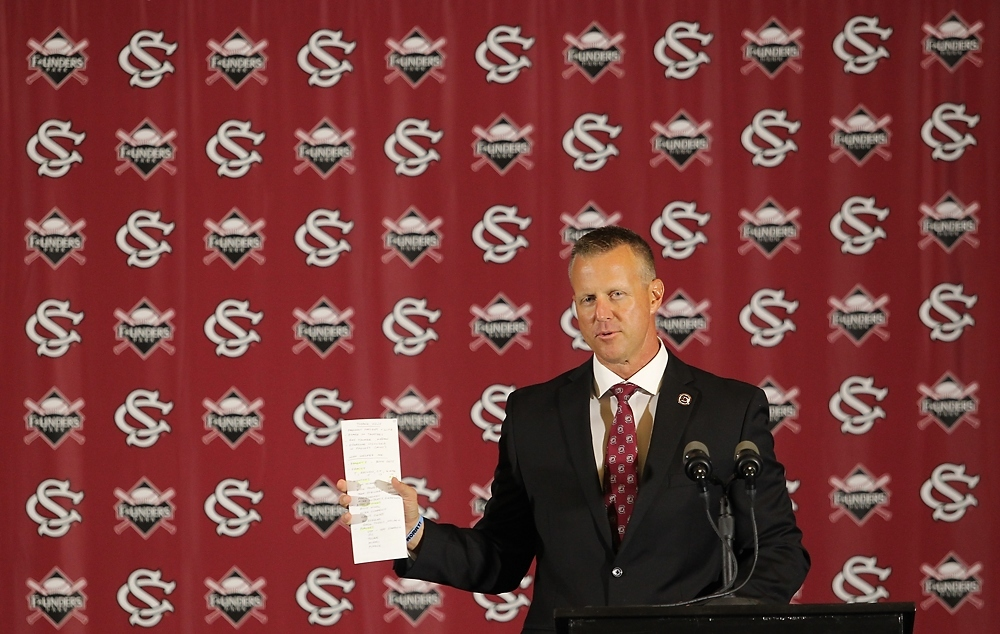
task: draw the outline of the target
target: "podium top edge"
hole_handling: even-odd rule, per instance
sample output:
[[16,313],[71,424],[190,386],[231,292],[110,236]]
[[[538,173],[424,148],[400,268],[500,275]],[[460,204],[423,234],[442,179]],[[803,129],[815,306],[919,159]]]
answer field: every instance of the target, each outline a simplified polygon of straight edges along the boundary
[[589,606],[577,608],[559,608],[554,611],[555,618],[576,618],[630,616],[647,616],[651,617],[673,615],[702,616],[717,615],[736,615],[758,616],[763,615],[786,616],[807,616],[865,614],[888,614],[915,615],[915,602],[892,602],[891,603],[823,604],[763,604],[668,606],[656,605],[608,606]]

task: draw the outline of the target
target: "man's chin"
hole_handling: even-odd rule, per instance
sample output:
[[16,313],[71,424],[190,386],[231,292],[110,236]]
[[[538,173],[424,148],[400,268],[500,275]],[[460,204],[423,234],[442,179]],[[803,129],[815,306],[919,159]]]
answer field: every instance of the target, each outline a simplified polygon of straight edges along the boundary
[[598,359],[603,365],[608,366],[620,365],[623,361],[620,351],[611,346],[603,346],[598,342],[596,346],[592,346],[592,349]]

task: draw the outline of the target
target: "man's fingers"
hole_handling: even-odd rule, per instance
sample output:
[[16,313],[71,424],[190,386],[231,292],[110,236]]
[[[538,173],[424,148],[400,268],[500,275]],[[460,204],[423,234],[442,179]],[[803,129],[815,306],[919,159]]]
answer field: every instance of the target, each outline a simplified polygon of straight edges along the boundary
[[346,508],[350,505],[352,501],[352,496],[345,494],[339,496],[338,503],[342,506]]
[[342,492],[346,493],[348,489],[348,482],[344,479],[339,479],[336,484],[336,488]]
[[417,494],[415,489],[409,485],[394,477],[393,477],[390,484],[391,484],[392,488],[403,500],[404,506],[413,506],[417,505]]
[[394,477],[391,482],[392,488],[399,494],[403,501],[404,509],[404,513],[408,529],[414,525],[419,517],[420,511],[417,492],[414,488]]
[[405,501],[416,497],[414,489],[394,476],[391,481],[391,486]]
[[356,516],[352,515],[349,511],[340,516],[340,521],[346,526],[351,526],[357,524],[361,524],[365,522],[367,518],[364,514],[360,514]]

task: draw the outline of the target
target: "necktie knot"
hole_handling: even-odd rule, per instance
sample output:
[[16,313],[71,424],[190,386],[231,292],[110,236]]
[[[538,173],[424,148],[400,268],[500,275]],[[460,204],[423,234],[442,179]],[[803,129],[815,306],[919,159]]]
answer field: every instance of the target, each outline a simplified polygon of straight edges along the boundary
[[623,382],[612,386],[612,392],[620,402],[628,400],[638,389],[637,385],[627,382]]

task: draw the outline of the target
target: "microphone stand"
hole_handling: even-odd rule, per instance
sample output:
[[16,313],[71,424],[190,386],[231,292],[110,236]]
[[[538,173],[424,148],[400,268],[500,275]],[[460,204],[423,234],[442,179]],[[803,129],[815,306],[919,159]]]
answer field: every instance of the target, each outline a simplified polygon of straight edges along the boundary
[[[737,564],[734,552],[732,548],[735,525],[727,495],[728,487],[712,476],[699,480],[702,486],[700,495],[704,500],[706,516],[710,525],[718,538],[722,547],[722,588],[711,596],[715,597],[725,595],[734,584],[737,568]],[[717,523],[711,515],[711,508],[709,494],[704,480],[708,480],[722,488],[723,493],[720,499],[720,515]],[[703,597],[702,600],[710,597]]]
[[723,592],[731,588],[735,581],[737,565],[733,548],[735,525],[728,497],[728,487],[724,487],[720,502],[720,507],[718,524],[722,547],[722,572]]
[[[660,607],[678,607],[696,604],[718,599],[733,599],[735,594],[747,584],[751,578],[758,562],[759,548],[759,539],[754,506],[756,489],[749,486],[747,492],[750,499],[750,512],[754,552],[750,570],[741,583],[731,590],[726,585],[718,592],[685,601],[665,604]],[[719,531],[709,514],[710,523],[718,536]],[[707,491],[702,495],[706,502],[706,511],[709,511]],[[735,569],[735,556],[732,562]],[[733,556],[730,548],[730,555]]]

